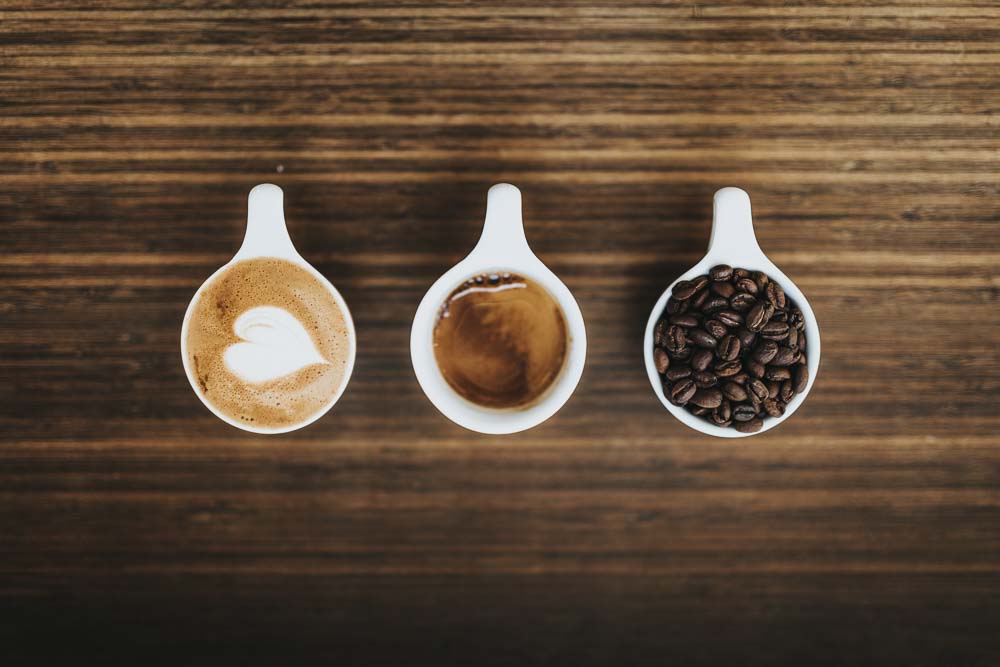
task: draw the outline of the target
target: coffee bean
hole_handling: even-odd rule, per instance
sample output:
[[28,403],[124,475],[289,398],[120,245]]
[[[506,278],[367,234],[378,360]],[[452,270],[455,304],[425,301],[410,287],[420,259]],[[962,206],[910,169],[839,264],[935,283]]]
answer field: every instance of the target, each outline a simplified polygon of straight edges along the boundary
[[728,327],[736,327],[743,324],[743,316],[736,312],[731,310],[723,310],[714,314],[714,317],[723,324]]
[[791,326],[801,331],[803,331],[805,327],[805,321],[803,312],[797,307],[795,307],[790,310],[788,322]]
[[745,364],[747,370],[750,375],[756,378],[763,378],[766,370],[765,365],[753,359],[748,359]]
[[759,289],[755,281],[749,278],[743,278],[736,281],[734,284],[737,290],[755,296],[758,294]]
[[671,324],[687,328],[695,327],[699,325],[699,321],[698,317],[690,313],[685,313],[683,314],[678,314],[671,316],[669,320]]
[[791,378],[791,371],[786,367],[767,366],[765,374],[765,377],[770,380],[779,381],[787,380]]
[[746,278],[750,276],[751,272],[746,269],[740,268],[733,268],[733,278],[735,279]]
[[719,407],[713,411],[720,417],[722,421],[731,421],[731,403],[727,400],[723,400]]
[[732,420],[728,418],[723,417],[718,408],[709,413],[709,420],[716,425],[724,428],[729,426],[732,424]]
[[784,404],[772,399],[768,399],[763,402],[763,407],[769,416],[774,417],[781,417],[784,413]]
[[751,349],[756,339],[756,334],[748,330],[744,327],[740,327],[736,332],[737,337],[739,338],[744,349],[749,350]]
[[793,388],[796,393],[800,393],[804,392],[808,383],[809,376],[808,367],[807,365],[802,364],[800,365],[795,365],[794,374]]
[[799,334],[798,329],[790,328],[788,337],[786,340],[786,344],[791,347],[797,347],[799,342]]
[[783,309],[775,308],[775,312],[772,316],[772,321],[787,322],[788,316],[787,310]]
[[761,294],[765,293],[766,288],[770,281],[767,275],[763,273],[758,271],[753,273],[751,277],[752,277],[756,284]]
[[712,282],[709,289],[714,293],[723,298],[728,299],[734,295],[735,289],[731,283],[727,282]]
[[768,396],[766,397],[773,399],[778,398],[780,393],[781,383],[773,381],[767,381]]
[[701,290],[696,294],[689,301],[693,309],[702,309],[703,305],[710,294],[709,290],[707,288]]
[[772,363],[772,361],[778,353],[778,346],[776,342],[764,340],[753,350],[753,358],[758,362],[764,364]]
[[737,383],[741,385],[745,385],[748,379],[748,374],[744,372],[741,372],[737,374],[730,377],[730,380]]
[[748,397],[747,391],[740,385],[732,381],[722,384],[721,389],[725,397],[733,401],[745,401]]
[[707,299],[701,307],[702,311],[707,314],[712,314],[724,309],[729,309],[729,303],[727,299],[720,296],[714,296],[714,297]]
[[693,415],[698,416],[702,416],[709,415],[710,411],[708,408],[689,406],[689,410]]
[[791,380],[788,380],[781,383],[781,387],[779,393],[780,398],[787,403],[789,401],[794,397],[795,391]]
[[714,365],[714,370],[719,377],[731,377],[736,375],[742,371],[742,363],[738,360],[733,361],[723,361]]
[[714,348],[718,342],[716,338],[703,329],[697,328],[689,331],[687,335],[688,339],[694,344],[700,347],[707,348]]
[[681,281],[675,285],[672,291],[672,295],[674,298],[682,301],[690,298],[707,286],[708,280],[702,276],[689,281]]
[[697,389],[689,401],[697,406],[710,409],[718,407],[721,403],[723,397],[721,391],[713,388],[714,389]]
[[673,359],[679,361],[688,360],[691,356],[694,348],[690,346],[686,346],[678,352],[671,352],[668,348],[668,352],[672,355]]
[[718,377],[713,373],[709,371],[700,371],[692,374],[691,378],[699,388],[709,388],[718,384]]
[[773,313],[773,307],[770,303],[761,301],[756,304],[748,313],[746,319],[746,325],[747,329],[753,332],[757,332],[761,330],[768,321]]
[[664,345],[668,352],[676,353],[686,347],[686,335],[685,330],[681,327],[676,325],[672,325],[667,329]]
[[690,362],[692,368],[696,371],[704,371],[712,362],[714,355],[712,351],[707,349],[699,349],[693,353]]
[[760,335],[765,338],[771,340],[781,340],[787,338],[789,329],[789,325],[783,322],[772,320],[764,325],[760,331]]
[[753,379],[748,381],[747,386],[750,392],[760,400],[762,401],[769,397],[768,387],[759,379]]
[[732,408],[732,415],[733,419],[739,422],[746,422],[752,420],[756,417],[757,411],[752,405],[745,403],[740,403]]
[[719,264],[711,268],[709,272],[710,276],[713,281],[728,281],[732,278],[733,270],[731,266],[723,264]]
[[746,422],[738,422],[733,424],[733,427],[738,431],[744,433],[755,433],[761,430],[763,422],[759,417]]
[[677,299],[673,297],[670,297],[667,302],[666,309],[666,314],[671,315],[681,313],[688,309],[688,303]]
[[680,379],[687,378],[692,375],[692,371],[691,367],[685,364],[681,364],[675,363],[664,372],[665,377],[670,381],[676,381]]
[[693,396],[697,390],[695,383],[689,379],[683,379],[673,384],[670,390],[670,400],[677,405],[685,405]]
[[728,328],[723,324],[717,320],[713,319],[705,320],[704,327],[713,337],[720,338],[724,336],[728,333]]
[[797,361],[800,352],[795,348],[785,346],[781,346],[774,357],[768,363],[774,366],[787,366],[791,365]]
[[658,373],[663,374],[669,367],[670,359],[666,351],[660,348],[656,348],[654,351],[654,362]]
[[757,299],[752,295],[745,292],[738,292],[730,298],[730,304],[733,309],[742,312],[748,311],[750,309],[757,303]]
[[767,286],[765,292],[768,301],[776,308],[784,308],[786,303],[785,293],[784,292],[780,285],[774,282],[770,282]]
[[737,359],[740,353],[741,345],[740,341],[736,336],[729,334],[719,340],[717,348],[717,353],[721,360],[730,361]]
[[665,343],[667,332],[669,326],[666,320],[661,320],[656,323],[654,330],[654,345],[657,347],[662,347]]

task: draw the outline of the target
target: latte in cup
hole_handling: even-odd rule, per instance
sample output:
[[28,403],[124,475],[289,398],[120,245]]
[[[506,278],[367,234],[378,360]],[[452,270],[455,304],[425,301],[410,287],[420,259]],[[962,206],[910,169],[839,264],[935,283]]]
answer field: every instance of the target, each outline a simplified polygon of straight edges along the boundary
[[507,273],[493,273],[475,276],[466,281],[449,295],[439,312],[433,335],[434,355],[440,371],[453,390],[467,400],[484,407],[499,409],[524,408],[536,403],[555,382],[562,370],[567,355],[568,339],[566,322],[561,309],[553,297],[540,285],[524,277]]
[[325,285],[313,273],[294,263],[278,258],[255,258],[235,262],[206,284],[190,311],[185,343],[188,366],[202,396],[214,409],[234,421],[259,429],[280,429],[307,422],[326,409],[343,384],[351,352],[351,335],[344,311]]

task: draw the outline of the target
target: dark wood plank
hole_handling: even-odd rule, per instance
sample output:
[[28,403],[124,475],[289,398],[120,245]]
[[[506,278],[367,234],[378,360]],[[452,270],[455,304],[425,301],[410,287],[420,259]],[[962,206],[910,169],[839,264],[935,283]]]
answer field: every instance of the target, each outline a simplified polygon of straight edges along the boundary
[[[1000,7],[991,2],[630,3],[300,2],[35,2],[12,0],[0,7],[0,644],[13,665],[91,658],[171,664],[330,661],[384,664],[997,664],[1000,660],[1000,307],[1000,182]],[[823,327],[823,366],[806,406],[782,427],[749,441],[718,442],[685,429],[659,406],[645,378],[639,341],[649,309],[664,286],[699,258],[707,242],[712,192],[728,184],[751,192],[761,245],[807,293]],[[521,186],[531,244],[577,295],[589,329],[589,362],[577,393],[554,419],[528,432],[506,438],[478,437],[444,420],[421,394],[409,366],[408,325],[425,289],[476,242],[488,186],[504,179]],[[239,246],[248,188],[265,180],[283,186],[291,234],[304,255],[337,284],[351,305],[359,333],[359,359],[348,392],[328,416],[300,432],[268,438],[240,434],[209,415],[190,390],[179,362],[179,323],[192,292]]]

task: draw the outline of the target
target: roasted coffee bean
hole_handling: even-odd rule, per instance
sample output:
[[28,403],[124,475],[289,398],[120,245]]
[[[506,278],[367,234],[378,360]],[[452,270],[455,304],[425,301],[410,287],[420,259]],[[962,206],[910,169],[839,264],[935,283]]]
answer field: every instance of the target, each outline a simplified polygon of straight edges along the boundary
[[712,314],[724,309],[729,309],[729,303],[727,299],[720,296],[714,296],[714,297],[707,299],[701,308],[704,313],[708,314]]
[[654,351],[654,362],[658,373],[663,374],[669,367],[670,358],[666,351],[660,348],[656,348]]
[[733,401],[745,401],[748,397],[747,391],[739,384],[730,381],[723,384],[722,383],[721,390],[725,397]]
[[717,348],[717,354],[721,360],[730,361],[737,359],[740,353],[741,345],[740,341],[736,336],[729,334],[719,340]]
[[713,281],[729,281],[732,277],[733,273],[733,269],[730,265],[720,264],[711,268],[709,272],[710,276]]
[[755,281],[749,278],[742,278],[734,282],[734,284],[737,290],[755,296],[759,293],[759,289]]
[[714,314],[714,317],[723,324],[728,327],[736,327],[743,324],[743,316],[732,310],[723,310]]
[[805,391],[809,379],[808,366],[804,364],[795,365],[793,377],[793,388],[796,393],[801,393]]
[[748,330],[744,327],[740,327],[736,332],[737,337],[740,339],[742,345],[745,350],[750,350],[756,340],[756,334]]
[[744,292],[738,292],[730,298],[730,304],[733,309],[742,312],[748,311],[750,309],[757,303],[757,299],[751,294]]
[[687,328],[695,327],[699,325],[699,320],[696,315],[689,313],[684,313],[682,314],[678,314],[671,316],[669,320],[671,324]]
[[760,379],[752,379],[747,382],[747,387],[752,394],[762,401],[769,397],[769,392],[768,388]]
[[691,367],[696,371],[702,371],[708,368],[711,364],[714,358],[714,353],[708,349],[697,349],[692,355],[690,361]]
[[753,332],[758,332],[767,324],[773,312],[773,307],[767,302],[760,301],[749,311],[746,317],[746,325],[747,329]]
[[686,335],[685,331],[682,327],[675,325],[671,325],[667,331],[663,346],[669,352],[676,353],[683,349],[687,345],[686,340]]
[[695,345],[705,348],[714,348],[717,344],[717,339],[706,331],[703,329],[697,328],[695,329],[691,329],[687,334],[688,339]]
[[776,321],[772,319],[763,326],[760,331],[760,335],[765,338],[771,340],[782,340],[787,338],[789,329],[789,325],[787,323]]
[[728,328],[723,324],[717,320],[713,319],[705,320],[704,327],[713,337],[720,338],[724,336],[728,333]]
[[763,423],[762,419],[758,418],[754,418],[746,422],[737,422],[733,424],[733,428],[742,433],[755,433],[761,430]]
[[666,309],[666,314],[671,315],[685,312],[688,308],[689,304],[685,301],[679,300],[673,297],[670,297],[667,302]]
[[787,380],[791,378],[791,371],[786,367],[767,366],[765,373],[765,377],[770,380],[779,381]]
[[654,330],[653,364],[665,379],[664,389],[672,402],[718,426],[731,426],[746,434],[763,429],[763,420],[783,416],[789,400],[808,383],[808,367],[805,352],[805,324],[803,312],[787,295],[780,284],[763,273],[721,265],[709,269],[708,274],[677,283]]
[[788,366],[794,364],[797,360],[800,352],[795,348],[787,346],[781,346],[777,351],[776,355],[767,363],[774,366]]
[[770,282],[765,289],[765,293],[768,300],[775,308],[780,309],[785,307],[786,303],[786,299],[785,294],[780,285],[774,282]]
[[673,382],[681,379],[690,377],[692,374],[692,368],[685,364],[679,364],[675,363],[664,372],[666,379]]
[[721,297],[728,299],[734,295],[735,289],[731,283],[727,282],[713,282],[710,286],[711,291]]
[[685,405],[693,396],[697,390],[695,383],[689,379],[683,379],[673,384],[670,390],[670,400],[677,405]]
[[772,399],[763,400],[763,407],[769,416],[774,417],[781,417],[784,413],[784,403],[779,402]]
[[788,380],[781,383],[779,394],[780,399],[786,402],[790,401],[793,398],[796,392],[795,391],[791,380]]
[[778,347],[777,342],[766,340],[759,343],[753,352],[753,359],[762,364],[770,364],[772,361],[778,353]]
[[708,388],[713,387],[718,384],[719,381],[717,375],[709,371],[700,371],[692,374],[691,378],[699,388]]
[[719,389],[710,388],[712,389],[697,389],[689,402],[697,406],[710,409],[718,407],[721,403],[723,398],[722,393]]
[[725,377],[727,378],[736,375],[742,371],[742,364],[738,359],[733,361],[725,361],[718,363],[714,366],[714,370],[719,377]]
[[673,298],[680,300],[687,300],[706,287],[708,280],[703,276],[687,281],[681,281],[675,285],[672,291]]

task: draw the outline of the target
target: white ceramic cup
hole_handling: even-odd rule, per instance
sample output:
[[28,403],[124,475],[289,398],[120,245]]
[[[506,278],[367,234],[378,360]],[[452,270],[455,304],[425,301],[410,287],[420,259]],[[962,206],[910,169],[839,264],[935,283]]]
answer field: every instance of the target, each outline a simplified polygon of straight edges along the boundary
[[[181,354],[185,372],[190,383],[197,396],[208,409],[226,423],[246,431],[263,434],[273,434],[284,433],[302,428],[322,417],[339,399],[345,390],[353,370],[356,354],[356,336],[352,317],[344,299],[332,284],[320,273],[300,256],[294,247],[287,231],[283,210],[283,192],[278,186],[271,184],[259,184],[249,192],[247,229],[242,246],[233,258],[206,280],[194,295],[186,311],[181,330]],[[255,258],[278,258],[294,263],[310,273],[327,289],[342,311],[349,337],[347,360],[341,384],[323,407],[307,419],[294,424],[278,428],[262,428],[232,419],[215,408],[203,394],[188,360],[187,347],[187,334],[193,307],[207,286],[236,262]]]
[[[423,391],[438,410],[454,422],[470,430],[488,434],[506,434],[521,431],[540,424],[558,411],[574,391],[582,374],[586,356],[586,332],[583,318],[577,302],[563,282],[532,253],[525,237],[522,219],[520,190],[509,184],[498,184],[489,189],[485,223],[481,238],[470,254],[438,279],[426,293],[417,310],[411,330],[411,359],[417,379]],[[523,276],[544,288],[561,307],[568,330],[567,353],[563,368],[553,384],[539,400],[525,408],[491,409],[472,403],[455,392],[446,381],[437,364],[433,346],[433,334],[440,309],[450,294],[466,280],[478,274],[508,272]]]
[[[712,436],[733,438],[759,434],[773,428],[787,419],[801,406],[813,385],[818,371],[820,358],[820,332],[813,310],[801,290],[772,262],[767,258],[759,246],[754,233],[749,196],[744,190],[728,186],[716,192],[714,198],[714,217],[708,252],[702,260],[672,283],[663,293],[652,310],[646,327],[643,346],[646,369],[653,390],[665,407],[679,420],[693,429]],[[730,427],[723,428],[691,414],[685,408],[672,404],[664,393],[662,381],[656,369],[653,357],[655,326],[663,313],[674,286],[679,282],[708,273],[709,269],[720,263],[762,272],[778,281],[786,294],[802,311],[805,317],[805,330],[809,378],[805,390],[790,400],[782,417],[766,417],[762,429],[756,433],[742,433]]]

